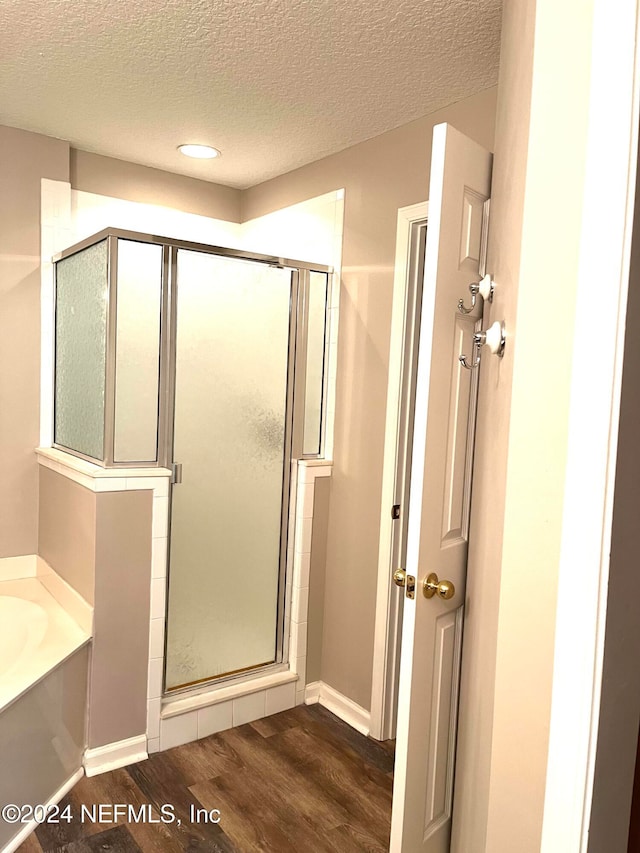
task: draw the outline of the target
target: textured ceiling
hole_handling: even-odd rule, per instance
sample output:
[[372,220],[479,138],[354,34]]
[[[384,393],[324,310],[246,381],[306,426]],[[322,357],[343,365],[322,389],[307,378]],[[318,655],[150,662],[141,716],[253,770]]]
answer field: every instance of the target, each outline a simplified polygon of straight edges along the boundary
[[[238,187],[250,186],[393,128],[497,83],[501,0],[183,0],[2,0],[0,7],[0,123],[59,137],[82,149]],[[224,155],[216,161],[189,161],[175,149],[182,142],[208,143],[220,149]]]

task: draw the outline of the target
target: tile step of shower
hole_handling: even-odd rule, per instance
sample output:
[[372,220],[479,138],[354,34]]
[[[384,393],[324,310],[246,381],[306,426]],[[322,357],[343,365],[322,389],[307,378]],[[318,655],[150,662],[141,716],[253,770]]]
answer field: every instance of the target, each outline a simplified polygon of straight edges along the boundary
[[165,719],[240,697],[265,690],[285,684],[297,681],[299,677],[296,673],[289,671],[284,671],[250,679],[246,681],[212,689],[199,694],[181,698],[168,698],[163,701],[160,714],[161,719]]

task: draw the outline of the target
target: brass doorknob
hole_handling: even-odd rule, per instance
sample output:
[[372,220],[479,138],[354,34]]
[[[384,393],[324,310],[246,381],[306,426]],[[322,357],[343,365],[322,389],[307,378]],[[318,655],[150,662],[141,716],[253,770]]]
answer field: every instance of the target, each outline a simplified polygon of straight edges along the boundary
[[394,572],[393,576],[393,580],[396,585],[400,587],[404,587],[406,582],[406,573],[401,567]]
[[423,583],[423,593],[426,598],[430,599],[437,593],[439,597],[445,600],[451,599],[455,594],[455,587],[453,583],[447,580],[439,581],[438,577],[436,573],[430,573]]

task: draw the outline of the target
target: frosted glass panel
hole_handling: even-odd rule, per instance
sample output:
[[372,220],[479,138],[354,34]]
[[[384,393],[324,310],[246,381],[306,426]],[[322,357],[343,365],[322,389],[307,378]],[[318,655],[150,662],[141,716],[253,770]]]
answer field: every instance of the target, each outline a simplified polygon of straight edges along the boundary
[[172,506],[166,683],[168,689],[275,661],[283,473],[291,272],[254,263],[180,250],[178,254],[174,460],[182,465],[182,483],[173,487]]
[[162,255],[162,246],[119,239],[118,245],[115,413],[115,439],[114,460],[120,462],[151,462],[157,460],[160,330]]
[[303,444],[303,454],[308,455],[316,455],[320,453],[325,357],[326,306],[328,277],[325,273],[311,272],[309,291],[305,404]]
[[55,443],[99,460],[103,460],[104,432],[105,361],[108,278],[108,264],[107,241],[105,240],[58,262],[56,270]]

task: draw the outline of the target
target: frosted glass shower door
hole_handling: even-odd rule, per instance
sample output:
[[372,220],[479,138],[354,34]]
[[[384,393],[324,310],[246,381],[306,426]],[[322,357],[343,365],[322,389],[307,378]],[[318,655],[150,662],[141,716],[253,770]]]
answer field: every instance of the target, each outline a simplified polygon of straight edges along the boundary
[[284,472],[290,461],[285,447],[291,284],[291,271],[253,262],[178,249],[177,258],[174,461],[182,465],[182,482],[172,487],[166,686],[168,690],[276,662]]

